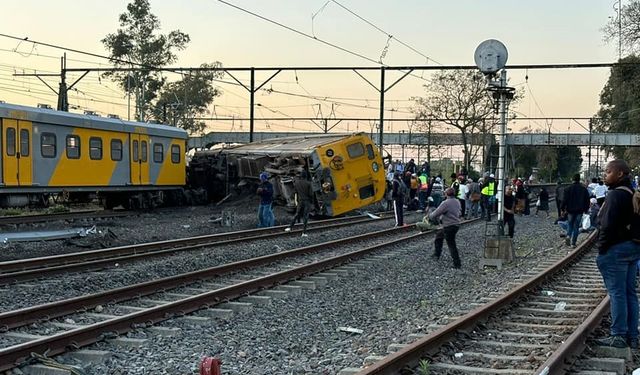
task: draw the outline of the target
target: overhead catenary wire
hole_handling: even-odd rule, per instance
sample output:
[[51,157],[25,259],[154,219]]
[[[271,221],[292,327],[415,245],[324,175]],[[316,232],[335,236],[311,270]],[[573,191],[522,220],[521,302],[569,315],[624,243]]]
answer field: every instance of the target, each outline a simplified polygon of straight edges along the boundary
[[406,43],[394,36],[390,33],[384,30],[358,14],[354,11],[340,3],[336,0],[329,0],[351,14],[369,25],[382,33],[386,35],[391,39],[391,38],[402,45],[425,58],[427,61],[431,61],[438,65],[443,65],[437,61],[429,56],[421,52],[412,46]]

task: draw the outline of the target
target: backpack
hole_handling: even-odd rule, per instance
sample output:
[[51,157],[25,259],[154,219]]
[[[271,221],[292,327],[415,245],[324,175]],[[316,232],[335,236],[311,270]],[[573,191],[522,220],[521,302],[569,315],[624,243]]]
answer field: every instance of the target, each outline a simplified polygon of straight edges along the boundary
[[634,219],[636,223],[640,221],[640,190],[633,191],[627,187],[623,186],[620,186],[615,189],[618,190],[622,190],[632,194],[632,199],[633,211],[635,218],[631,218],[632,220],[631,226],[633,239],[636,241],[640,241],[640,233],[636,230],[634,230],[633,225]]

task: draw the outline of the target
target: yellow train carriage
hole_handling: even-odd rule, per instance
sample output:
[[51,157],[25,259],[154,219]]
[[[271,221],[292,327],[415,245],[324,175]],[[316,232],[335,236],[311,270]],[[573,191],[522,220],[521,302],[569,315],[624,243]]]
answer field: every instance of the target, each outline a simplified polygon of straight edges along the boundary
[[383,198],[385,190],[385,175],[381,157],[376,146],[365,133],[356,134],[333,134],[279,138],[270,139],[219,151],[219,155],[213,156],[211,152],[202,152],[195,155],[192,165],[198,165],[195,169],[205,169],[205,160],[225,160],[217,163],[226,164],[227,168],[211,174],[228,176],[224,184],[233,184],[244,179],[257,179],[262,170],[268,172],[275,189],[276,198],[282,200],[290,207],[294,207],[293,177],[302,170],[307,170],[315,194],[317,210],[322,215],[335,216],[378,202]]
[[35,203],[45,203],[49,195],[62,193],[66,195],[87,196],[98,193],[113,205],[118,204],[130,205],[132,196],[143,207],[146,200],[161,201],[163,193],[183,188],[186,178],[184,153],[187,135],[184,130],[169,126],[129,122],[118,119],[76,114],[45,109],[12,105],[1,103],[0,108],[0,168],[0,206],[22,206]]

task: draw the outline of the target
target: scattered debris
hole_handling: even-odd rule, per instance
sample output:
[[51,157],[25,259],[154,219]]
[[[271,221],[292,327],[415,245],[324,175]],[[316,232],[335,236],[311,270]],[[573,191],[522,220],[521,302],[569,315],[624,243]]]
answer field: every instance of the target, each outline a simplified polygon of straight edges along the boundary
[[43,231],[30,231],[24,232],[4,233],[0,236],[0,240],[3,244],[7,244],[11,242],[20,242],[43,241],[65,239],[80,237],[88,237],[86,236],[97,234],[97,230],[95,226],[88,228],[76,228],[63,230]]
[[565,310],[567,303],[563,301],[561,301],[556,304],[554,308],[554,311],[565,311]]
[[231,194],[229,194],[223,198],[214,205],[217,206],[218,206],[224,202],[233,195]]
[[221,226],[227,227],[231,227],[235,224],[236,220],[236,216],[235,212],[227,211],[223,211],[221,217],[217,217],[217,219],[215,216],[209,219],[209,223],[219,224]]
[[375,215],[366,211],[365,210],[364,215],[365,215],[373,219],[380,219],[380,216]]
[[362,334],[364,331],[360,329],[349,327],[338,327],[337,330],[339,332],[344,332],[358,334]]

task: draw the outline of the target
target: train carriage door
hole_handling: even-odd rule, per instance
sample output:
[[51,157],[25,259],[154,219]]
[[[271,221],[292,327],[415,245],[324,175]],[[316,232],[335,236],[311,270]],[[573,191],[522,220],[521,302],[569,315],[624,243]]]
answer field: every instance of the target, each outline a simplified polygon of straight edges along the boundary
[[140,185],[150,185],[149,170],[149,163],[150,145],[149,136],[144,134],[140,134]]
[[130,134],[130,169],[131,177],[130,175],[132,185],[140,185],[140,138],[138,134]]
[[32,122],[12,119],[2,119],[3,144],[2,147],[3,152],[2,159],[3,165],[4,181],[6,186],[30,186],[32,183],[32,152],[31,148],[32,126]]
[[139,134],[130,134],[130,147],[131,183],[134,185],[149,185],[149,138],[147,135]]

